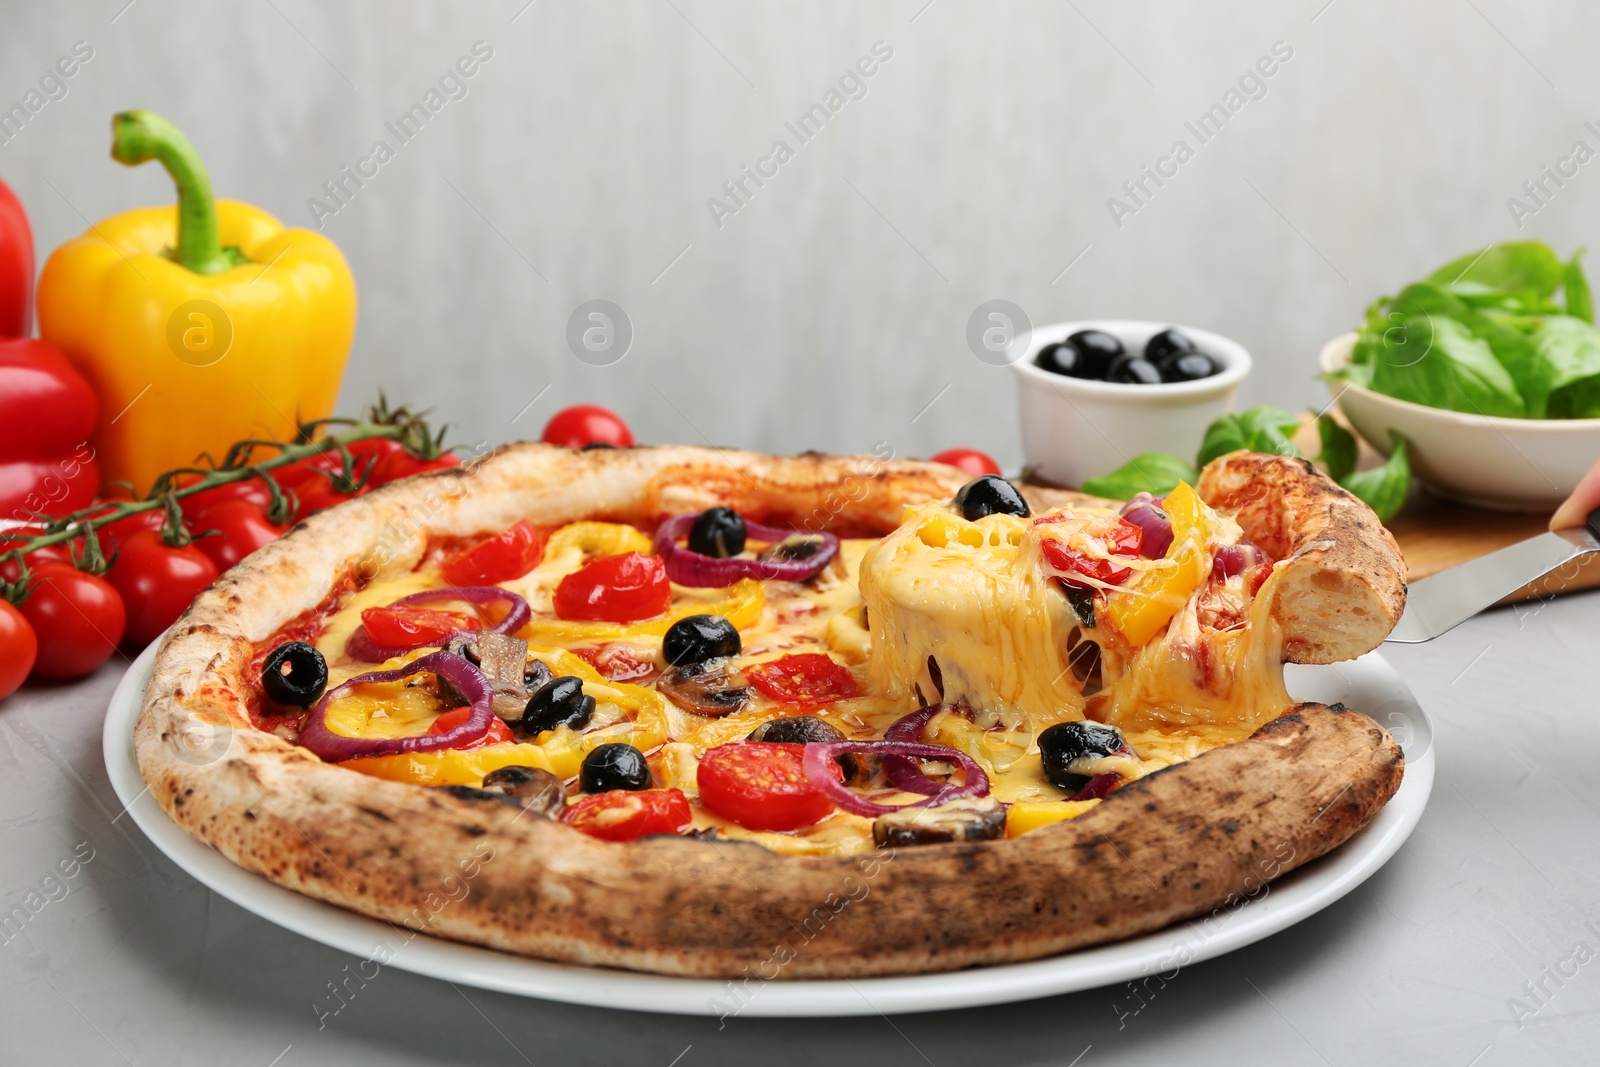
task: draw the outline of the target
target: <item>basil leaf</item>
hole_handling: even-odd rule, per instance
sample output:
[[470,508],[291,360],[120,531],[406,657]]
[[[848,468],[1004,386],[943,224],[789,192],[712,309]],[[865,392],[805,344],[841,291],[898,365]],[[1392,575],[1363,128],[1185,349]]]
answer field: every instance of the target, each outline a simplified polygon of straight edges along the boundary
[[1516,293],[1533,303],[1546,302],[1566,279],[1567,267],[1547,244],[1539,241],[1520,241],[1497,244],[1454,260],[1435,271],[1425,280],[1467,295],[1495,291]]
[[1550,316],[1533,336],[1532,343],[1540,359],[1545,376],[1542,383],[1548,397],[1547,415],[1557,418],[1593,417],[1600,406],[1600,350],[1600,331],[1581,319],[1569,316]]
[[1351,473],[1339,481],[1343,487],[1371,507],[1381,520],[1386,523],[1401,509],[1409,492],[1411,477],[1406,441],[1400,434],[1391,431],[1392,450],[1386,462],[1380,467]]
[[1566,265],[1563,288],[1567,314],[1592,324],[1594,321],[1592,295],[1581,262],[1584,249],[1579,248]]
[[1512,376],[1488,341],[1475,336],[1462,320],[1485,321],[1454,294],[1432,283],[1409,285],[1391,304],[1384,332],[1374,339],[1371,388],[1386,395],[1431,407],[1488,415],[1517,417],[1524,414],[1523,399]]
[[1357,446],[1354,436],[1330,415],[1325,413],[1317,416],[1317,422],[1321,447],[1319,459],[1332,479],[1341,483],[1355,468],[1357,457]]
[[1166,496],[1181,482],[1194,483],[1197,479],[1197,471],[1181,458],[1164,453],[1153,452],[1138,455],[1116,470],[1104,475],[1084,481],[1081,492],[1116,500],[1127,500],[1142,491],[1158,497]]
[[1299,427],[1300,417],[1291,412],[1268,406],[1257,406],[1246,411],[1223,416],[1207,427],[1196,462],[1197,467],[1203,467],[1217,457],[1241,449],[1258,452],[1298,455],[1298,450],[1287,436]]

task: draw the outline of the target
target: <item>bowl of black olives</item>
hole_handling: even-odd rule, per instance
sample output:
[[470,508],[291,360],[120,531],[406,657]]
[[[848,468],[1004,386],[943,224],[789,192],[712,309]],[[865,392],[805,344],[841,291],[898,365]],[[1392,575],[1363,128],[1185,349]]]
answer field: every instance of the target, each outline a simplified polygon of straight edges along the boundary
[[1252,367],[1248,351],[1238,343],[1205,330],[1159,322],[1108,320],[1057,324],[1034,329],[1026,355],[1011,366],[1018,378],[1025,461],[1039,480],[1074,488],[1089,478],[1120,467],[1141,453],[1192,454],[1210,422],[1234,409],[1237,389]]

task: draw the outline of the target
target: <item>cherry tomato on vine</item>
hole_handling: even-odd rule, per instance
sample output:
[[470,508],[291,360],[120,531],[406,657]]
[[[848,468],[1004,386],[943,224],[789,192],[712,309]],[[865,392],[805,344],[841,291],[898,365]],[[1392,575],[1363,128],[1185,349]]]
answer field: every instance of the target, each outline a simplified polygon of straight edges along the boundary
[[625,447],[634,445],[634,438],[626,423],[614,413],[597,405],[582,404],[565,408],[554,415],[545,426],[541,440],[547,443],[564,447],[579,448],[597,444]]
[[456,468],[462,463],[454,452],[445,452],[432,459],[425,459],[415,456],[402,446],[383,455],[373,469],[370,479],[372,485],[381,485],[417,474]]
[[464,614],[412,605],[397,605],[369,608],[362,611],[363,626],[372,640],[378,645],[393,648],[413,648],[433,644],[442,644],[452,634],[461,630],[477,630],[482,628],[482,621]]
[[[29,569],[36,568],[43,562],[58,562],[71,565],[71,553],[66,543],[42,547],[27,554],[25,561]],[[9,582],[16,582],[20,579],[21,569],[16,560],[9,559],[0,563],[0,579]],[[0,542],[0,553],[7,551],[16,545]]]
[[799,653],[785,656],[777,660],[748,668],[745,673],[753,685],[770,699],[783,703],[813,705],[825,704],[854,697],[858,687],[854,676],[848,668],[822,653]]
[[[707,751],[698,766],[697,779],[701,802],[712,812],[749,829],[771,831],[795,830],[813,824],[834,810],[834,803],[805,776],[802,764],[804,745],[743,741],[717,746]],[[836,760],[828,762],[832,772],[842,780],[843,772]]]
[[567,806],[560,821],[590,836],[613,842],[631,841],[650,834],[679,834],[688,829],[693,818],[687,797],[679,789],[638,790],[615,790],[583,797]]
[[126,627],[126,611],[120,594],[108,581],[59,562],[47,561],[34,568],[35,584],[19,609],[37,636],[38,652],[33,670],[38,676],[57,679],[77,678],[92,672],[113,655]]
[[[512,743],[516,740],[510,728],[496,715],[491,717],[489,727],[485,734],[475,740],[453,746],[457,750],[463,751],[477,749],[490,744],[503,743]],[[442,734],[459,726],[471,716],[473,708],[463,707],[444,712],[438,717],[427,731],[431,735]]]
[[451,584],[460,586],[491,585],[525,576],[540,562],[548,532],[539,530],[526,520],[521,520],[500,534],[485,539],[447,558],[441,566],[442,574]]
[[270,489],[257,477],[248,480],[229,483],[199,492],[181,499],[179,505],[185,519],[189,524],[194,525],[211,509],[227,502],[245,501],[260,507],[263,511],[271,505],[272,497]]
[[303,519],[314,513],[364,494],[368,487],[364,486],[358,493],[345,493],[336,488],[330,478],[320,474],[314,474],[294,487],[299,501],[297,517]]
[[220,573],[228,570],[245,557],[279,537],[285,532],[285,528],[270,522],[263,507],[251,500],[235,499],[216,504],[206,511],[195,527],[196,534],[212,529],[217,534],[197,538],[194,543],[212,562]]
[[553,599],[556,615],[562,619],[626,623],[659,616],[667,611],[671,603],[671,590],[664,563],[659,557],[632,552],[596,559],[560,580]]
[[8,602],[0,600],[0,700],[17,690],[33,668],[37,657],[38,643],[32,627],[20,611]]
[[118,558],[106,576],[121,595],[127,610],[126,636],[133,645],[144,646],[158,638],[218,576],[217,566],[195,545],[171,546],[154,530],[137,531],[118,548]]
[[975,477],[987,474],[998,475],[1002,473],[998,464],[984,452],[968,448],[952,448],[931,456],[931,461],[952,466],[964,471]]

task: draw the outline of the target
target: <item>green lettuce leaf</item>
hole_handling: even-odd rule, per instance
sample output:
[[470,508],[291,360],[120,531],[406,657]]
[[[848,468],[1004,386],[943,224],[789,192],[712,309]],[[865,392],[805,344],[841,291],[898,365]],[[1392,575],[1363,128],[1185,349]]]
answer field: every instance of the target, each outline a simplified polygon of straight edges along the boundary
[[1390,304],[1383,333],[1367,338],[1371,347],[1371,388],[1381,393],[1427,406],[1473,413],[1514,417],[1524,415],[1523,399],[1512,376],[1488,341],[1474,335],[1463,320],[1481,321],[1475,311],[1451,291],[1431,282],[1409,285]]
[[1436,270],[1425,280],[1464,294],[1477,295],[1492,291],[1517,294],[1530,303],[1546,303],[1566,279],[1567,266],[1548,245],[1538,240],[1500,243],[1456,259]]
[[1538,353],[1545,376],[1541,382],[1547,398],[1546,413],[1555,418],[1588,418],[1600,414],[1600,330],[1579,318],[1568,316],[1550,316],[1533,336],[1532,343]]
[[1164,496],[1173,490],[1180,481],[1192,484],[1198,479],[1196,469],[1180,458],[1164,453],[1153,452],[1138,455],[1121,467],[1105,475],[1090,479],[1081,486],[1082,492],[1117,500],[1127,500],[1142,491],[1158,497]]
[[1585,250],[1580,247],[1567,263],[1563,288],[1567,314],[1592,324],[1594,320],[1591,291],[1581,264],[1581,258]]

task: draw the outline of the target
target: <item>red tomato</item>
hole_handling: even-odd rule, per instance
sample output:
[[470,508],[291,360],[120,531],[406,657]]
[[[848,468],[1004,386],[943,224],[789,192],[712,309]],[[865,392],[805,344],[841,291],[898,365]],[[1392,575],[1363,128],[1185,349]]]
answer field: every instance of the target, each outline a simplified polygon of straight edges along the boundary
[[94,389],[63,352],[47,342],[26,337],[0,338],[0,517],[26,519],[31,511],[59,515],[87,507],[93,500],[100,478],[94,450],[87,442],[98,420],[99,406]]
[[[66,544],[56,544],[37,549],[27,554],[24,560],[30,569],[36,568],[42,563],[52,561],[71,565],[71,553]],[[8,582],[19,581],[21,569],[15,560],[9,559],[0,564],[0,578]],[[6,551],[10,546],[0,544],[0,552]]]
[[286,529],[270,522],[262,506],[247,499],[232,499],[211,506],[196,525],[195,532],[217,531],[216,535],[197,538],[194,543],[213,563],[219,572],[227,571],[245,557],[282,535]]
[[144,530],[137,532],[118,548],[118,558],[106,576],[121,595],[127,608],[127,637],[133,644],[144,646],[155,640],[182,615],[197,595],[218,578],[218,570],[214,563],[193,544],[177,547],[168,545],[157,531]]
[[445,452],[432,459],[422,459],[410,453],[403,446],[383,456],[373,470],[368,483],[375,485],[383,485],[401,478],[432,471],[452,469],[460,466],[461,459],[453,452]]
[[569,651],[591,664],[606,680],[640,683],[640,679],[650,679],[659,672],[653,656],[622,645],[608,644],[597,647],[574,648]]
[[410,605],[397,605],[369,608],[362,611],[363,626],[374,642],[381,646],[392,648],[413,648],[442,643],[452,634],[461,630],[477,630],[482,628],[482,621],[465,614]]
[[100,479],[100,470],[91,450],[85,445],[82,453],[52,458],[20,458],[0,461],[0,518],[27,520],[36,512],[60,517],[92,504]]
[[858,684],[849,669],[822,653],[801,653],[785,656],[775,661],[747,668],[745,673],[752,684],[771,700],[793,704],[818,705],[855,697]]
[[592,837],[615,842],[631,841],[650,834],[679,834],[690,828],[692,817],[689,801],[679,789],[637,791],[617,790],[583,797],[568,806],[560,818],[566,824]]
[[[707,751],[699,765],[697,777],[701,803],[711,812],[749,829],[771,831],[796,830],[813,824],[835,809],[832,800],[805,777],[802,765],[804,745],[743,741],[718,746]],[[828,765],[842,781],[843,771],[835,760]]]
[[632,552],[596,559],[560,581],[554,596],[554,607],[558,617],[565,620],[584,620],[626,623],[659,616],[667,611],[671,603],[671,590],[663,561],[658,557]]
[[[457,750],[465,751],[480,748],[490,744],[503,743],[513,743],[515,739],[509,727],[496,715],[492,715],[488,729],[484,735],[476,740],[453,746]],[[460,725],[470,717],[472,710],[469,706],[446,711],[438,717],[430,727],[428,733],[432,735],[442,734]]]
[[520,521],[498,535],[485,539],[445,560],[441,568],[446,581],[458,586],[491,585],[524,576],[538,564],[541,558],[547,534],[535,528],[526,519]]
[[187,522],[194,526],[211,509],[223,503],[233,501],[244,501],[254,504],[264,511],[271,505],[272,495],[270,489],[257,477],[248,480],[224,484],[180,499],[180,508]]
[[330,478],[319,474],[315,474],[293,487],[299,501],[297,518],[302,519],[316,512],[362,495],[367,490],[364,486],[361,492],[351,494],[341,492],[334,487]]
[[8,602],[0,600],[0,700],[17,690],[34,666],[38,650],[37,638],[29,622],[17,608]]
[[333,450],[302,459],[273,470],[269,473],[281,487],[296,487],[314,477],[320,472],[330,473],[342,470],[342,462],[337,450]]
[[37,636],[38,653],[33,672],[43,678],[76,678],[92,672],[114,653],[126,627],[126,613],[120,593],[107,581],[58,562],[44,562],[35,571],[36,583],[20,609]]
[[580,448],[593,444],[602,444],[625,448],[634,444],[634,437],[625,422],[613,412],[597,405],[582,404],[565,408],[554,415],[545,426],[541,439],[546,443],[571,448]]
[[[1045,538],[1040,541],[1042,555],[1047,565],[1057,571],[1080,574],[1108,584],[1116,585],[1126,580],[1132,572],[1130,568],[1102,559],[1091,557],[1054,538]],[[1116,528],[1107,539],[1107,545],[1112,555],[1133,558],[1137,556],[1143,533],[1141,527],[1119,520]],[[1071,577],[1061,576],[1063,583],[1079,588],[1092,588],[1084,583],[1074,581]]]
[[964,448],[952,448],[931,456],[933,462],[941,463],[955,467],[975,477],[983,475],[1000,475],[1002,472],[998,464],[987,454],[974,449]]

